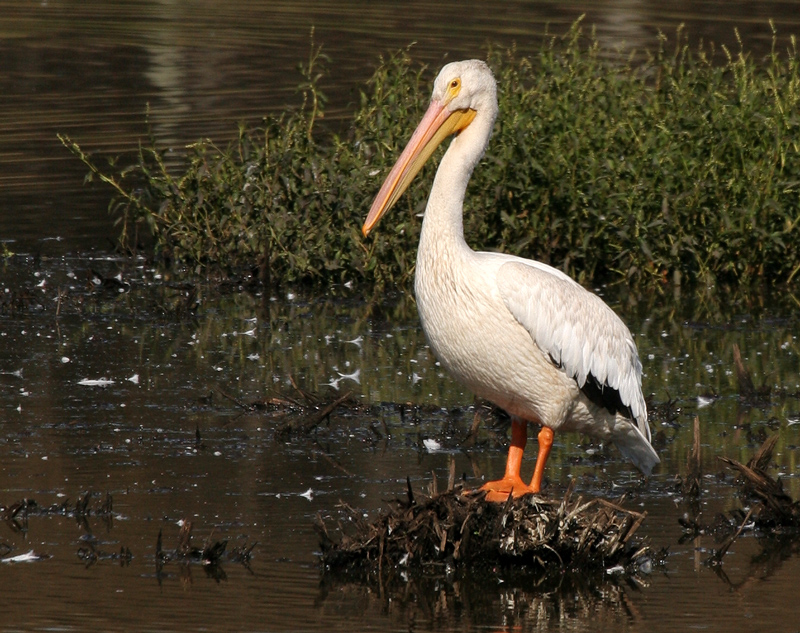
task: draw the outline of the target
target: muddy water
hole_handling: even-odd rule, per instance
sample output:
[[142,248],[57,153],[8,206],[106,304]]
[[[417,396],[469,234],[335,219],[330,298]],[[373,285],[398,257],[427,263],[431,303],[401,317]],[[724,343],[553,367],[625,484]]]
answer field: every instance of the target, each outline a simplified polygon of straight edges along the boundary
[[[372,515],[403,490],[407,476],[418,489],[446,479],[452,459],[469,483],[503,470],[502,441],[484,427],[477,449],[460,447],[474,416],[472,399],[438,369],[418,328],[413,302],[402,294],[376,306],[345,286],[325,297],[187,285],[146,267],[104,256],[114,235],[104,188],[81,185],[85,170],[59,146],[54,133],[68,133],[86,147],[111,154],[132,149],[149,128],[164,143],[179,147],[202,135],[225,141],[239,120],[252,121],[295,100],[296,64],[307,54],[310,28],[331,59],[329,122],[336,126],[381,52],[416,41],[413,54],[437,66],[442,59],[481,54],[487,40],[533,49],[547,28],[558,33],[583,12],[609,49],[649,44],[659,29],[669,34],[683,21],[694,38],[736,45],[735,26],[749,50],[768,51],[772,17],[784,42],[800,21],[797,3],[545,3],[427,3],[151,2],[0,2],[0,242],[18,254],[0,266],[0,506],[35,499],[28,520],[0,524],[0,551],[6,559],[31,552],[41,560],[0,564],[2,630],[252,630],[256,631],[451,630],[800,630],[798,548],[743,536],[725,558],[723,575],[702,564],[716,544],[710,536],[683,543],[678,518],[690,508],[675,492],[674,476],[684,472],[693,416],[701,417],[705,484],[701,508],[704,520],[742,506],[716,455],[746,460],[765,435],[779,434],[774,466],[789,493],[800,499],[800,345],[796,298],[780,291],[758,299],[710,304],[672,293],[643,299],[600,289],[631,326],[640,348],[662,466],[646,487],[616,453],[575,436],[559,436],[550,464],[548,494],[560,495],[573,478],[584,496],[633,494],[632,506],[649,512],[641,533],[656,547],[669,547],[666,568],[638,587],[621,582],[543,590],[530,583],[410,582],[402,592],[384,593],[379,588],[321,582],[312,522],[317,513],[336,519],[340,499]],[[276,435],[285,418],[248,405],[275,396],[303,399],[294,385],[328,402],[349,390],[358,403],[375,407],[365,415],[340,411],[308,437]],[[155,561],[159,531],[166,551],[176,549],[181,520],[192,520],[195,545],[227,539],[229,551],[256,545],[249,566],[226,558],[219,568]],[[737,343],[757,382],[774,388],[769,403],[747,407],[738,401],[731,349]],[[122,274],[124,292],[89,284],[92,269],[106,276]],[[88,516],[75,518],[72,508],[89,491]],[[97,515],[107,492],[114,502],[111,515]],[[435,439],[442,449],[429,453],[424,439]]]
[[[543,590],[527,584],[411,581],[403,591],[384,594],[377,587],[321,582],[313,520],[317,514],[340,520],[336,507],[341,500],[373,516],[390,499],[403,493],[407,475],[418,490],[447,478],[451,459],[469,483],[503,470],[503,449],[487,426],[476,449],[461,448],[474,414],[472,398],[440,372],[426,347],[408,296],[373,306],[343,286],[326,300],[287,292],[272,296],[239,288],[226,292],[176,283],[147,268],[110,260],[60,258],[41,267],[15,259],[3,269],[0,362],[0,502],[7,506],[26,498],[38,502],[27,521],[0,525],[0,542],[12,548],[6,558],[32,552],[44,560],[0,564],[5,630],[214,630],[303,631],[393,629],[456,630],[512,627],[551,630],[738,630],[745,622],[759,622],[766,630],[797,631],[796,589],[800,560],[789,546],[748,536],[735,543],[719,575],[703,564],[717,544],[710,535],[684,542],[678,520],[690,507],[675,491],[674,475],[684,473],[693,416],[701,417],[704,483],[700,517],[707,522],[742,505],[716,455],[746,460],[767,433],[780,436],[774,461],[789,493],[800,498],[800,383],[798,321],[792,297],[773,297],[761,303],[726,304],[724,311],[677,296],[659,297],[646,303],[600,288],[614,307],[627,315],[640,347],[662,465],[646,487],[615,452],[570,435],[560,435],[550,464],[548,494],[560,495],[574,477],[580,494],[617,497],[628,490],[632,507],[649,512],[641,533],[657,548],[669,547],[666,568],[650,576],[645,587],[610,581],[604,585]],[[308,436],[279,436],[284,417],[248,406],[277,395],[302,400],[298,387],[329,402],[347,390],[369,413],[341,410]],[[216,569],[172,561],[156,566],[156,542],[161,531],[164,550],[176,549],[181,520],[192,520],[196,545],[227,539],[229,550],[256,545],[249,566],[227,559]],[[739,403],[731,350],[738,343],[758,385],[765,382],[774,392],[769,402],[754,408]],[[126,292],[86,285],[91,270],[122,275]],[[69,511],[86,492],[91,492],[88,516],[76,519]],[[114,501],[111,517],[97,515],[108,492]],[[441,449],[430,453],[424,439],[437,440]],[[123,547],[131,551],[130,561],[118,558]]]

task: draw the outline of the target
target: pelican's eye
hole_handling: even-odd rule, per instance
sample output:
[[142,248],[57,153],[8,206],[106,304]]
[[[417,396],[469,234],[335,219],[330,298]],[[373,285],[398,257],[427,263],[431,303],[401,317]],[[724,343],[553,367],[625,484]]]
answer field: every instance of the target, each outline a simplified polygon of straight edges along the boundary
[[448,89],[448,95],[450,99],[455,98],[459,94],[461,87],[461,78],[454,78],[450,83]]

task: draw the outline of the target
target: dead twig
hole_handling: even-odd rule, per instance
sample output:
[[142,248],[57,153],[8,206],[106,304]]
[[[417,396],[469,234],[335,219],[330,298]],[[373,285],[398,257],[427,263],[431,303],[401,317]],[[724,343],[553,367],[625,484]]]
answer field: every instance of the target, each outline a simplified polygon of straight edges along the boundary
[[733,343],[733,356],[740,397],[751,398],[756,395],[756,390],[751,376],[749,372],[745,367],[743,363],[738,345]]
[[289,375],[290,385],[309,403],[313,405],[317,404],[319,401],[317,397],[299,387],[296,382],[294,376]]
[[771,389],[768,385],[764,384],[759,388],[755,387],[753,380],[749,371],[744,365],[738,345],[734,343],[733,352],[734,364],[738,383],[740,400],[749,403],[753,403],[766,400],[770,396]]
[[700,429],[699,417],[695,415],[694,424],[694,430],[693,445],[687,457],[687,472],[685,477],[681,482],[681,493],[687,497],[696,498],[700,497],[702,477],[701,464]]
[[753,514],[754,508],[751,508],[735,533],[728,538],[714,553],[709,560],[710,564],[715,565],[720,565],[725,554],[742,532],[750,519],[751,515]]
[[461,446],[468,447],[473,447],[476,443],[478,434],[482,420],[480,413],[480,410],[476,410],[473,419],[472,425],[467,435],[463,441]]
[[279,437],[294,434],[294,433],[307,434],[313,430],[335,410],[339,406],[351,397],[352,393],[348,392],[317,411],[312,415],[304,419],[293,419],[288,421],[281,426],[276,433]]

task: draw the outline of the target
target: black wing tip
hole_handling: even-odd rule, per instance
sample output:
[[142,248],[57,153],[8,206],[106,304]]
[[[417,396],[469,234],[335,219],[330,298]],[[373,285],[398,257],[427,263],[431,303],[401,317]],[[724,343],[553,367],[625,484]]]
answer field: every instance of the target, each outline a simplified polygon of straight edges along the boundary
[[635,420],[634,416],[629,406],[623,403],[619,390],[600,382],[591,372],[587,374],[585,383],[580,388],[583,394],[595,405],[608,411],[613,415],[619,413],[623,416],[631,420]]
[[[623,416],[633,421],[636,421],[630,406],[626,405],[622,400],[619,390],[612,387],[606,383],[602,383],[590,372],[589,372],[583,385],[579,385],[581,392],[595,405],[608,411],[613,415],[619,413]],[[551,362],[560,369],[563,369],[563,363],[555,359],[552,354],[549,354]],[[577,376],[573,376],[573,379],[577,380]]]

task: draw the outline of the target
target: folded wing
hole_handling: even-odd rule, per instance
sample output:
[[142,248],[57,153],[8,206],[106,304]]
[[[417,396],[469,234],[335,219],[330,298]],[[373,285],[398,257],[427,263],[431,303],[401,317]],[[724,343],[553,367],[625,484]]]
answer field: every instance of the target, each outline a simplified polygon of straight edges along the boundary
[[628,329],[618,316],[599,298],[559,271],[537,262],[514,260],[500,266],[497,273],[497,285],[504,303],[515,318],[529,333],[537,345],[576,382],[589,399],[615,413],[619,413],[635,421],[643,436],[650,442],[650,433],[645,402],[641,390],[641,378],[642,368],[634,341]]

